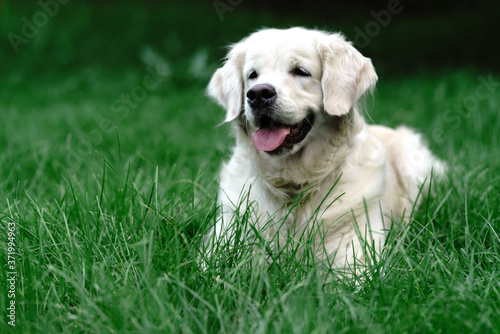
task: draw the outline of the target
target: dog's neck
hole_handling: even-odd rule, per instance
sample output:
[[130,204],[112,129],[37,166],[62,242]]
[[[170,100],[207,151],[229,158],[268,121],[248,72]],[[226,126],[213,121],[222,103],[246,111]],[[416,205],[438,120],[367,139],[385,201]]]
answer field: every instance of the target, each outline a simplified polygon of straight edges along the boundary
[[341,116],[329,116],[318,126],[322,128],[313,128],[310,142],[292,155],[281,157],[272,156],[265,152],[257,151],[253,146],[251,136],[246,127],[240,124],[237,128],[237,141],[243,145],[247,145],[254,161],[258,161],[259,170],[255,171],[261,181],[277,196],[286,201],[300,194],[311,193],[317,191],[318,185],[332,186],[340,175],[339,171],[351,149],[349,145],[354,137],[361,131],[366,123],[357,109],[352,109],[349,113]]

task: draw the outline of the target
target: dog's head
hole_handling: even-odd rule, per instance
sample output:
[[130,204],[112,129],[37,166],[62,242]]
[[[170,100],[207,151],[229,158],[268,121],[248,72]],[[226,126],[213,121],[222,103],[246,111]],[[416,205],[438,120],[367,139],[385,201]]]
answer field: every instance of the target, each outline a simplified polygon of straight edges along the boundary
[[245,129],[252,137],[255,148],[273,155],[288,155],[298,151],[311,140],[313,129],[323,122],[327,115],[341,116],[350,112],[363,94],[374,87],[377,77],[370,59],[363,57],[341,34],[329,34],[319,31],[300,28],[293,28],[288,30],[268,29],[259,31],[231,47],[224,65],[212,76],[207,92],[227,110],[226,121],[232,121],[243,116]]

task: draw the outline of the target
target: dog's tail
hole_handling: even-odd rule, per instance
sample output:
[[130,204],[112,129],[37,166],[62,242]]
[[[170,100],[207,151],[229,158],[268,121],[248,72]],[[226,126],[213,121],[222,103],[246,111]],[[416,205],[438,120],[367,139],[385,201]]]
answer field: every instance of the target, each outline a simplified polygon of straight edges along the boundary
[[416,199],[420,194],[427,195],[432,180],[441,180],[446,173],[447,165],[442,161],[432,154],[423,136],[405,127],[399,127],[395,130],[398,134],[397,138],[401,140],[400,146],[401,151],[399,156],[403,158],[398,163],[398,170],[402,173],[401,177],[406,181],[407,192],[411,199]]

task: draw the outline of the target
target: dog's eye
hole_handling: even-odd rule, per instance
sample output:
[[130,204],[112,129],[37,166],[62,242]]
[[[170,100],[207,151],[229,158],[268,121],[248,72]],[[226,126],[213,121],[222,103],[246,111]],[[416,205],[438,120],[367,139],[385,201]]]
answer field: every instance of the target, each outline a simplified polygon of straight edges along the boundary
[[258,75],[256,71],[252,71],[249,75],[248,78],[250,79],[254,79],[258,77]]
[[292,70],[292,75],[297,76],[302,76],[307,77],[312,75],[304,69],[300,67],[297,67]]

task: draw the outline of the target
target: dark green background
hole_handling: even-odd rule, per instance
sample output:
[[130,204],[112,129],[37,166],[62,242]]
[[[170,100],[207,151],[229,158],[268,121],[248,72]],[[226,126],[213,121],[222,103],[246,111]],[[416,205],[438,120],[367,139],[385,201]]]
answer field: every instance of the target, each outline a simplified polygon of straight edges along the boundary
[[53,71],[64,71],[96,64],[118,71],[124,66],[141,66],[139,52],[145,46],[149,46],[180,68],[192,54],[201,49],[207,50],[209,64],[216,63],[224,54],[223,46],[238,40],[253,31],[263,26],[284,27],[298,25],[342,32],[351,40],[357,40],[357,34],[368,29],[373,36],[367,46],[357,45],[364,54],[372,58],[379,73],[405,74],[411,71],[463,67],[476,67],[488,70],[498,69],[499,45],[498,39],[500,6],[498,1],[446,1],[437,3],[432,1],[400,0],[401,12],[390,16],[390,22],[384,27],[379,24],[380,32],[374,35],[374,13],[386,11],[390,1],[327,2],[323,1],[232,1],[239,4],[224,12],[221,19],[216,10],[214,1],[72,1],[59,5],[58,13],[46,23],[26,45],[20,45],[19,52],[15,53],[7,37],[10,32],[22,36],[23,17],[33,23],[34,17],[43,7],[36,1],[0,1],[0,31],[2,36],[0,44],[0,74],[25,73],[32,75],[44,74]]

